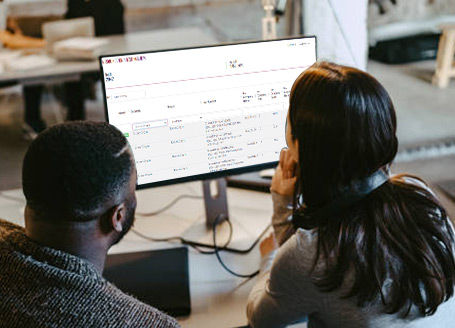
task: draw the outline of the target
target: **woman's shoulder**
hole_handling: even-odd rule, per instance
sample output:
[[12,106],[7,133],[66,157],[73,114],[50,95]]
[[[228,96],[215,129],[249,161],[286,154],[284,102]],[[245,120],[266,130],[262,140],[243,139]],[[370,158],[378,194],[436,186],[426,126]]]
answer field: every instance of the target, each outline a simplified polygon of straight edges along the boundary
[[399,181],[403,183],[417,187],[418,187],[429,192],[434,196],[435,196],[435,194],[427,183],[422,179],[421,178],[414,175],[403,173],[405,174],[400,174],[392,175],[390,179]]
[[[416,176],[404,174],[405,175],[400,175],[392,176],[392,178],[396,178],[400,179],[407,184],[409,184],[420,188],[431,194],[434,198],[439,199],[438,195],[434,192],[426,182],[420,178]],[[441,214],[442,213],[438,210],[439,214]]]
[[420,187],[427,190],[431,190],[424,180],[418,177],[413,175],[403,174],[399,174],[397,175],[393,175],[392,178],[395,178],[402,179],[405,183]]
[[312,269],[317,253],[317,233],[315,229],[311,230],[306,230],[299,228],[295,232],[280,248],[278,252],[277,257],[274,262],[274,266],[277,265],[282,268],[289,266],[292,271],[297,269],[300,274],[305,273],[309,273]]
[[312,249],[312,248],[316,248],[317,244],[318,234],[316,229],[311,229],[309,230],[301,228],[298,228],[295,233],[296,242],[296,246],[300,249],[308,251]]

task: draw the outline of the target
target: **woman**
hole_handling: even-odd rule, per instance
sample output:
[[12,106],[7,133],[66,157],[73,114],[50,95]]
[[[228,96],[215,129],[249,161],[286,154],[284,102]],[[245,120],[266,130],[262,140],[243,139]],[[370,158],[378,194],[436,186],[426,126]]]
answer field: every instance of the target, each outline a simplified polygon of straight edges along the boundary
[[425,184],[419,179],[406,176],[389,176],[389,167],[397,152],[396,117],[390,97],[378,81],[368,74],[353,68],[322,62],[314,65],[300,75],[292,87],[286,134],[288,149],[283,151],[271,188],[274,205],[273,225],[275,237],[269,237],[260,245],[263,256],[262,275],[250,295],[247,310],[250,325],[254,327],[283,327],[291,323],[308,320],[308,327],[454,327],[455,302],[453,297],[455,274],[453,229],[445,211]]

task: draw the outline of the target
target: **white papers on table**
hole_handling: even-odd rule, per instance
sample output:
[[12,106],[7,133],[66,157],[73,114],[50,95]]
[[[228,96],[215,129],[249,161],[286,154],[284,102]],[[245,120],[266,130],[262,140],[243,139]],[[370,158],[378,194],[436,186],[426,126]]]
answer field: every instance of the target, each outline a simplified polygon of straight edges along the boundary
[[5,64],[8,62],[17,58],[21,56],[22,53],[19,51],[4,50],[0,51],[0,64],[6,65]]
[[44,55],[29,55],[27,56],[23,56],[11,59],[5,63],[6,69],[13,71],[17,71],[35,69],[53,65],[56,61],[52,58],[48,56]]
[[108,40],[100,38],[88,37],[76,37],[56,42],[53,47],[53,52],[54,56],[58,59],[82,59],[91,60],[95,59],[99,56],[101,51],[109,42]]
[[3,50],[5,51],[0,51],[0,74],[8,70],[11,71],[20,71],[27,70],[44,67],[55,64],[55,60],[46,55],[35,54],[31,55],[24,55],[23,52],[19,51]]

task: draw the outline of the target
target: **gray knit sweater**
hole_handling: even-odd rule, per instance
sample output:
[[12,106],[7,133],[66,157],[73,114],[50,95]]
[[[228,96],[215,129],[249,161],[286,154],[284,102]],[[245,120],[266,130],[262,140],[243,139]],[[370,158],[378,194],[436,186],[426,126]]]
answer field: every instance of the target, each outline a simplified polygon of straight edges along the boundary
[[178,323],[172,318],[124,293],[105,280],[92,264],[80,258],[61,251],[41,246],[28,238],[25,234],[24,229],[16,225],[0,220],[0,327],[63,327],[67,328],[76,327],[179,327]]

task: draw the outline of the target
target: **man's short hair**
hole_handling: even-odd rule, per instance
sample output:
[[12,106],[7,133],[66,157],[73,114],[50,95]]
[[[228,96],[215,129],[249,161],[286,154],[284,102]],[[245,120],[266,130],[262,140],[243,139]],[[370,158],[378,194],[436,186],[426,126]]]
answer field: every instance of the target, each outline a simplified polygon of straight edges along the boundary
[[102,122],[72,122],[53,126],[42,133],[32,142],[25,156],[23,164],[23,189],[28,205],[40,219],[59,220],[88,221],[104,214],[100,212],[108,204],[113,204],[124,199],[129,189],[129,184],[134,164],[127,140],[121,132],[112,125]]

